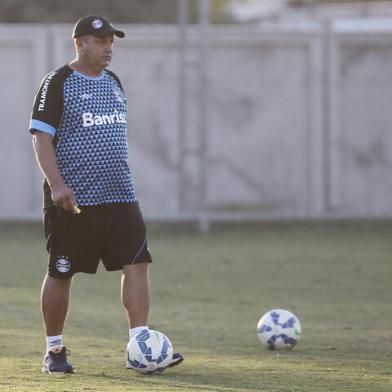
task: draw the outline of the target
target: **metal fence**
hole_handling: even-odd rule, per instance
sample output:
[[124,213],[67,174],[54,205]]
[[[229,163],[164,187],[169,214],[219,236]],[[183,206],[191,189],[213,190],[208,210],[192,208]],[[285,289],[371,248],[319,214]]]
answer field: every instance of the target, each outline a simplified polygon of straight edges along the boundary
[[[391,110],[392,82],[390,67],[392,56],[392,19],[362,19],[263,26],[212,26],[202,36],[196,26],[187,28],[185,41],[177,26],[123,26],[127,39],[116,41],[112,69],[120,76],[128,97],[128,120],[130,160],[142,209],[147,219],[198,219],[206,224],[214,219],[231,219],[392,217],[392,165]],[[0,145],[0,219],[35,219],[41,216],[41,175],[35,162],[27,128],[34,93],[43,75],[73,58],[72,25],[0,25],[1,80],[0,110],[3,126]]]

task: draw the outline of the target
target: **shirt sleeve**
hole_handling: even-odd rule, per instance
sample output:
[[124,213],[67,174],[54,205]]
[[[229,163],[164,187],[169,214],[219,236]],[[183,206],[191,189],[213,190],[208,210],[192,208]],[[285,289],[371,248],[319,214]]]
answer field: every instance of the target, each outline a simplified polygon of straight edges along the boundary
[[58,128],[63,109],[63,84],[58,75],[58,71],[53,71],[44,78],[35,96],[33,108],[30,121],[29,130],[32,134],[37,131],[45,132],[54,137]]

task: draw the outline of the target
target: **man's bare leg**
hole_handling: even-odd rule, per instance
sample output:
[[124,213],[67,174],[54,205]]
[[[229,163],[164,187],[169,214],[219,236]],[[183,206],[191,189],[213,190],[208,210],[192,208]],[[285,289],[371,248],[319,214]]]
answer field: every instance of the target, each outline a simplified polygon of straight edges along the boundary
[[128,317],[129,328],[133,328],[141,326],[148,326],[148,319],[150,303],[149,282],[149,263],[137,263],[139,264],[128,265],[124,266],[121,285],[121,291],[122,301]]

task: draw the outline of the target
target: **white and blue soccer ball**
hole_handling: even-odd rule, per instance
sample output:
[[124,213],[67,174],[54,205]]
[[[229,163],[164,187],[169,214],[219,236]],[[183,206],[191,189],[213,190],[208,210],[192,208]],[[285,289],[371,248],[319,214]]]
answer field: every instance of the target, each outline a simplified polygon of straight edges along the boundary
[[127,358],[126,363],[126,368],[133,369],[141,373],[148,373],[158,371],[167,367],[171,362],[173,354],[173,347],[171,342],[167,336],[157,330],[145,329],[134,336],[129,342],[127,346],[126,353]]
[[264,314],[260,319],[257,326],[257,336],[263,345],[272,350],[276,350],[285,349],[289,350],[296,346],[301,336],[301,325],[299,319],[294,314],[287,310],[279,309],[273,309]]

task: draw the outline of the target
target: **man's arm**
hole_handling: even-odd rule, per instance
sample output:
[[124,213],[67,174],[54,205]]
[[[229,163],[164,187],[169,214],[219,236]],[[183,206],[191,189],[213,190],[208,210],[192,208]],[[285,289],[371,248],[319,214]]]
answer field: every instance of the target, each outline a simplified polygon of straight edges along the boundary
[[58,168],[55,150],[53,145],[52,136],[44,132],[35,131],[33,135],[33,145],[37,161],[43,173],[47,180],[51,190],[51,196],[55,205],[71,212],[75,212],[75,206],[77,205],[75,196],[72,190],[65,185]]

